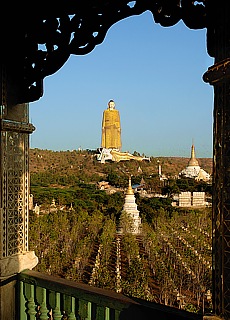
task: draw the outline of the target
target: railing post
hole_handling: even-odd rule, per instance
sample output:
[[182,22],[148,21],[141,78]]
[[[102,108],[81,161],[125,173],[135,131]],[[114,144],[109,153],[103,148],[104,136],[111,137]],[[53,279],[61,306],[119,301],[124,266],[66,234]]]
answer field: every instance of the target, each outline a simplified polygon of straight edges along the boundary
[[79,311],[79,317],[80,315],[81,319],[90,320],[93,318],[91,317],[92,311],[92,303],[81,299],[80,298],[78,303]]
[[27,306],[27,312],[29,316],[29,319],[32,320],[36,320],[36,317],[35,317],[37,313],[36,308],[36,306],[34,298],[34,285],[30,284],[29,285],[29,296]]
[[38,312],[39,314],[39,319],[42,320],[48,320],[48,315],[49,311],[47,307],[47,292],[46,288],[37,287],[36,290],[36,294],[37,300],[39,304],[40,307]]
[[62,317],[61,311],[60,298],[60,293],[57,292],[52,294],[56,295],[55,296],[55,306],[53,312],[53,316],[54,320],[60,320]]
[[20,298],[19,304],[19,308],[20,308],[19,312],[20,320],[27,320],[26,309],[26,299],[24,293],[24,284],[25,283],[21,282],[19,284],[20,288],[19,286],[19,300]]
[[71,311],[68,318],[70,320],[76,320],[77,319],[75,315],[75,298],[73,297],[71,297]]

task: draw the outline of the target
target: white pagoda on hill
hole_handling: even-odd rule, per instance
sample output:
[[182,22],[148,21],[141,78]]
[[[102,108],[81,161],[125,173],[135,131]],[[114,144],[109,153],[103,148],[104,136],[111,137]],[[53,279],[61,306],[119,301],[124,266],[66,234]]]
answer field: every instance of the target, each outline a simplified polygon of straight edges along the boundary
[[195,156],[195,149],[194,144],[192,144],[191,151],[191,157],[188,163],[188,166],[179,173],[180,178],[182,176],[195,179],[195,180],[200,181],[209,181],[210,179],[210,174],[208,173],[199,166],[199,163]]
[[[140,234],[141,230],[141,219],[139,215],[139,210],[137,209],[137,205],[135,201],[135,197],[134,192],[132,188],[131,181],[131,176],[129,179],[129,185],[126,193],[124,206],[123,207],[123,211],[121,215],[120,223],[120,227],[119,228],[118,233],[123,233],[125,228],[127,232],[129,232],[133,234]],[[128,223],[128,227],[124,225],[124,221],[121,220],[124,218],[124,215],[127,215]]]

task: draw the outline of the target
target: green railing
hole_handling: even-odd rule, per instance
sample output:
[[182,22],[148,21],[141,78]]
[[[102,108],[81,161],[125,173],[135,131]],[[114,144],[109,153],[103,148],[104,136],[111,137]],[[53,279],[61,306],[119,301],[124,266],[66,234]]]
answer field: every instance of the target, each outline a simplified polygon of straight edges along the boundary
[[71,320],[135,320],[153,319],[168,320],[202,319],[201,315],[196,314],[158,304],[152,303],[142,300],[125,296],[109,290],[102,289],[52,276],[29,270],[21,272],[18,276],[18,289],[17,297],[19,297],[16,320],[48,320],[62,320],[66,319]]

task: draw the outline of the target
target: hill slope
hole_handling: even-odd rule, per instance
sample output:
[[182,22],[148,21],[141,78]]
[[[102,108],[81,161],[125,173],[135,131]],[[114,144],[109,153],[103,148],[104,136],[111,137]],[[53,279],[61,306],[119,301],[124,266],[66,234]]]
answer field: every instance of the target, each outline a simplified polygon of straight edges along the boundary
[[[131,174],[135,176],[142,174],[147,176],[152,175],[156,175],[158,172],[158,163],[160,163],[162,174],[169,176],[179,175],[177,174],[188,165],[189,158],[177,157],[151,157],[151,162],[145,161],[140,162],[135,160],[119,162],[120,163],[109,162],[102,164],[96,160],[95,153],[88,151],[79,151],[75,150],[71,151],[60,151],[44,150],[35,148],[37,149],[30,149],[30,161],[29,163],[30,173],[51,173],[59,175],[70,175],[81,176],[85,178],[90,177],[94,180],[102,180],[109,172],[114,171],[125,174]],[[199,165],[206,171],[211,174],[212,172],[212,158],[198,158]]]

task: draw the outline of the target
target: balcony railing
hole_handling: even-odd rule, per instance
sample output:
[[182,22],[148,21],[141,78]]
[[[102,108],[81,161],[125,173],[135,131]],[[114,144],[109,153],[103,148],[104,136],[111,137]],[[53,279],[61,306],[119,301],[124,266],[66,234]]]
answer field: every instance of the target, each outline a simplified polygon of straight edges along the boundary
[[18,276],[18,295],[20,302],[18,305],[18,315],[16,318],[20,320],[65,320],[130,320],[136,320],[153,319],[168,320],[203,319],[202,315],[196,314],[170,307],[154,303],[139,299],[128,297],[110,290],[107,290],[51,276],[34,271],[29,270],[21,272]]

